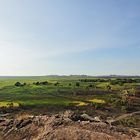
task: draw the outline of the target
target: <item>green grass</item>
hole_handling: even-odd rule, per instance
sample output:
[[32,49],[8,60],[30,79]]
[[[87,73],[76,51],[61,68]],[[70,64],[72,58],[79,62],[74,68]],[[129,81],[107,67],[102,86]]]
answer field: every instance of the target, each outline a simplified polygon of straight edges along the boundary
[[[91,89],[93,89],[94,88],[89,88],[89,85],[94,83],[90,82],[80,82],[80,86],[78,87],[75,86],[77,81],[78,81],[78,77],[74,78],[70,77],[69,78],[63,77],[59,78],[53,77],[54,78],[48,77],[18,77],[20,78],[16,77],[14,78],[0,78],[0,107],[3,106],[7,106],[8,103],[14,103],[14,106],[17,106],[17,104],[21,104],[27,106],[36,105],[34,106],[45,105],[56,105],[54,106],[61,105],[67,106],[72,105],[77,105],[81,106],[86,105],[91,102],[91,103],[95,103],[100,104],[107,103],[115,100],[118,98],[118,94],[108,94],[94,95],[96,94],[90,95],[85,95],[87,94],[82,95],[78,95],[72,94],[77,91],[82,91],[86,93]],[[106,82],[98,82],[93,84],[99,87],[97,88],[106,89],[106,86],[110,83]],[[42,85],[38,86],[33,84],[33,83],[39,81],[39,82],[44,81],[49,81],[50,85]],[[17,87],[13,85],[17,82],[26,83],[27,83],[27,85],[23,87]],[[118,90],[118,91],[123,88],[123,87],[116,85],[117,86],[113,86],[113,88]],[[54,83],[59,81],[60,85],[55,87]],[[68,85],[71,83],[71,86]]]

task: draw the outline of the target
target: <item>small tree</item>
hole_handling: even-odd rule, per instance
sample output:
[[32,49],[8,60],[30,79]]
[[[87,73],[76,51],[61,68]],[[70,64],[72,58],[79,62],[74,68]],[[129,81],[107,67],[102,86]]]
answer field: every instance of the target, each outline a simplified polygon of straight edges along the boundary
[[134,106],[135,92],[135,90],[134,89],[131,89],[127,90],[123,90],[122,93],[122,103],[126,105],[128,107],[126,108],[130,108]]
[[80,83],[78,82],[76,82],[76,86],[79,87],[80,85]]
[[16,82],[15,85],[16,86],[18,87],[22,85],[20,82]]
[[106,86],[107,90],[111,90],[112,89],[110,85],[108,85]]
[[44,82],[39,83],[42,85],[48,85],[48,81],[44,81]]
[[36,82],[35,85],[40,85],[40,82]]
[[59,84],[59,82],[56,82],[55,84],[54,82],[54,86],[58,86]]
[[23,82],[23,86],[26,86],[28,84],[24,83]]
[[91,85],[90,83],[89,87],[93,87],[92,83]]

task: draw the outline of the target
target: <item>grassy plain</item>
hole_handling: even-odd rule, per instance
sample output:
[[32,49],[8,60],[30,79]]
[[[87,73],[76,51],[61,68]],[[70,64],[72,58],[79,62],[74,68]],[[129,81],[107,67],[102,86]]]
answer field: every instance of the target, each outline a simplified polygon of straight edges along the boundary
[[[12,106],[15,107],[21,106],[28,107],[40,107],[40,110],[42,106],[47,108],[48,106],[52,106],[59,109],[60,106],[65,108],[74,107],[81,107],[85,106],[89,108],[95,109],[100,108],[104,109],[106,107],[123,109],[127,107],[123,104],[121,104],[121,91],[125,89],[133,88],[137,85],[139,85],[139,83],[125,83],[122,85],[117,84],[115,85],[110,85],[109,80],[100,82],[99,83],[98,78],[93,78],[89,77],[85,79],[95,79],[98,81],[94,82],[87,82],[80,81],[81,77],[76,77],[71,76],[67,77],[66,76],[58,77],[49,77],[46,76],[42,77],[1,77],[0,80],[0,107],[5,107],[7,108]],[[38,82],[42,82],[44,81],[48,81],[48,85],[41,85],[43,84],[37,85],[34,83]],[[15,82],[26,83],[26,85],[24,86],[15,86]],[[140,104],[136,103],[136,108],[138,108]],[[111,87],[111,89],[106,88],[109,84]],[[76,84],[78,81],[79,85]],[[55,83],[60,83],[56,85]]]

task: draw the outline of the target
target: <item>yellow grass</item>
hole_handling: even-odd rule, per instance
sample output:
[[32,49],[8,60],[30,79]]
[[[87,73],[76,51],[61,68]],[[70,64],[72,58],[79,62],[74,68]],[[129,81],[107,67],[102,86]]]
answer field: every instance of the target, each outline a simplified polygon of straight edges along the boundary
[[84,106],[89,104],[81,101],[74,101],[73,103],[77,104],[75,105],[78,106]]
[[105,103],[105,101],[100,99],[93,99],[88,101],[91,101],[89,102],[98,103]]
[[9,106],[18,107],[19,105],[19,104],[15,102],[0,102],[0,107],[11,107]]

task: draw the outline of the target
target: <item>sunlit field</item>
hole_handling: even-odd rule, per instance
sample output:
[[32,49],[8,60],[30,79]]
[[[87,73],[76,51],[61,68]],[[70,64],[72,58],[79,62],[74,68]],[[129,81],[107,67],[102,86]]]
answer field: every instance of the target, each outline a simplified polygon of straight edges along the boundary
[[[118,112],[117,108],[119,108],[121,112],[125,110],[128,111],[133,109],[137,110],[139,106],[139,92],[140,78],[115,79],[117,78],[94,78],[90,77],[86,78],[65,76],[67,77],[15,77],[7,78],[9,77],[4,78],[4,77],[0,79],[0,107],[10,108],[13,107],[15,108],[22,107],[36,108],[35,107],[41,108],[42,106],[47,109],[50,105],[59,110],[59,106],[61,106],[61,109],[67,107],[67,108],[72,107],[89,107],[93,109],[98,109],[111,108],[115,108]],[[133,100],[130,104],[126,101],[128,100],[126,94],[130,94],[130,99],[132,93]]]

